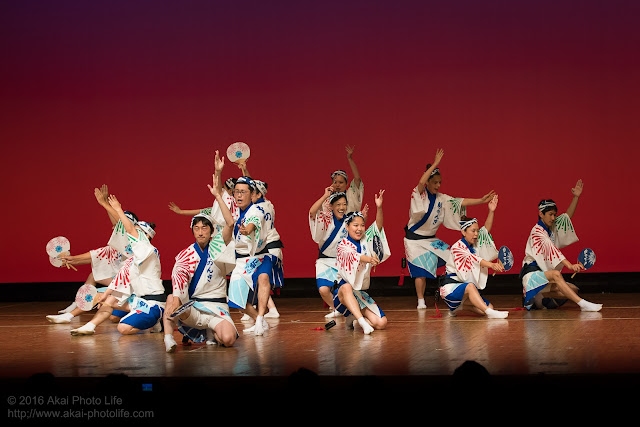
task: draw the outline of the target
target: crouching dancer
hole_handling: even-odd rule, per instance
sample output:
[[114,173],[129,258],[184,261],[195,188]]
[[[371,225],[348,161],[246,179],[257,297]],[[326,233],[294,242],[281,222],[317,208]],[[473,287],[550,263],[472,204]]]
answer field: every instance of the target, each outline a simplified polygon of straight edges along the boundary
[[[221,257],[232,238],[234,222],[230,211],[224,202],[216,182],[217,178],[214,174],[214,185],[209,187],[218,202],[226,223],[222,229],[213,234],[214,227],[212,218],[208,215],[200,213],[193,217],[191,227],[195,243],[183,250],[177,255],[172,274],[172,283],[173,293],[168,296],[163,320],[165,333],[164,338],[166,352],[174,352],[177,346],[173,333],[176,323],[180,332],[194,342],[199,343],[206,340],[207,344],[220,344],[229,348],[235,343],[238,334],[229,312],[226,287],[225,266]],[[191,305],[178,315],[171,317],[182,304]]]
[[89,322],[81,327],[70,331],[72,335],[91,335],[95,333],[95,328],[110,317],[115,309],[121,310],[128,313],[118,323],[117,330],[125,335],[138,333],[143,330],[150,329],[154,332],[161,332],[161,322],[165,301],[164,288],[161,278],[161,268],[158,250],[149,242],[155,235],[155,224],[140,221],[135,224],[125,215],[120,203],[114,195],[109,195],[109,203],[117,213],[125,229],[131,248],[132,256],[127,259],[104,293],[99,310]]
[[499,261],[491,262],[497,258],[498,254],[490,232],[493,224],[494,214],[498,201],[498,196],[494,195],[488,205],[489,213],[483,227],[480,228],[476,218],[461,217],[460,225],[462,236],[451,248],[451,255],[446,265],[446,274],[436,296],[444,299],[450,309],[449,314],[454,317],[458,310],[467,308],[476,313],[484,315],[491,319],[508,317],[508,311],[501,311],[495,310],[492,304],[479,294],[486,286],[489,268],[501,272],[505,269]]
[[365,291],[369,288],[371,270],[390,256],[390,252],[383,228],[383,217],[382,206],[384,189],[374,196],[377,209],[376,221],[366,230],[363,212],[349,212],[345,219],[348,236],[337,245],[337,259],[338,269],[337,288],[334,292],[334,308],[346,317],[346,328],[353,329],[356,321],[367,335],[378,329],[384,329],[387,324],[387,317],[372,298]]

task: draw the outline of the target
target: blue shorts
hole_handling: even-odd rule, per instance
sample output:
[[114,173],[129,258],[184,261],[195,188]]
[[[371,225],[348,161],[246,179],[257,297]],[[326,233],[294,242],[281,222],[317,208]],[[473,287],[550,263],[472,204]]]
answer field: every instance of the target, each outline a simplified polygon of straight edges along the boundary
[[[446,295],[443,299],[451,311],[456,310],[461,304],[463,300],[466,288],[469,283],[459,283],[459,285],[450,293]],[[489,306],[490,302],[485,298],[480,295],[486,305]],[[455,282],[449,282],[448,285],[449,285]]]
[[[352,314],[347,308],[346,306],[341,303],[339,299],[338,294],[339,287],[345,283],[346,283],[343,278],[338,284],[338,285],[334,291],[333,296],[333,301],[335,310],[347,317]],[[362,297],[370,299],[373,303],[373,301],[366,292],[362,291],[353,291],[356,292],[361,292]],[[380,317],[384,317],[386,315],[381,308],[377,306],[380,313]],[[361,304],[357,297],[356,300],[358,300],[361,311],[362,310],[367,307]]]
[[121,310],[118,310],[114,309],[112,313],[113,316],[119,317],[121,318],[127,315],[129,312]]
[[139,330],[145,330],[154,326],[163,315],[164,309],[157,305],[151,305],[148,313],[141,311],[134,310],[125,315],[119,322],[122,323],[127,324]]

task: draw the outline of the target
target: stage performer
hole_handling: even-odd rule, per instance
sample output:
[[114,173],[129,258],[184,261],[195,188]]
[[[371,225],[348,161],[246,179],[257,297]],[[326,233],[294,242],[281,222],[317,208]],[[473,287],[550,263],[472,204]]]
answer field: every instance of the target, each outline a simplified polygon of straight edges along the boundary
[[[275,219],[275,209],[273,205],[266,197],[268,185],[267,183],[256,179],[253,179],[257,191],[253,192],[251,198],[252,203],[257,203],[260,199],[264,199],[264,203],[268,204],[272,210],[274,219]],[[273,291],[272,291],[267,303],[267,311],[264,316],[264,318],[279,318],[280,315],[273,299]],[[252,178],[247,166],[248,159],[245,159],[238,161],[237,166],[241,171],[243,177]],[[244,313],[240,321],[250,321],[254,319],[249,314]],[[278,256],[283,254],[276,249],[270,251],[272,254]],[[251,327],[244,330],[247,332],[251,332],[255,329]],[[253,304],[252,308],[256,309],[256,304]]]
[[498,201],[498,196],[494,195],[492,199],[488,204],[489,211],[484,226],[480,228],[477,219],[463,216],[460,223],[461,232],[463,237],[451,246],[449,258],[446,265],[446,275],[442,280],[438,295],[445,301],[449,308],[449,314],[455,316],[457,311],[465,308],[466,303],[471,303],[469,309],[474,312],[491,318],[504,318],[508,317],[508,311],[499,311],[494,309],[492,304],[480,295],[479,291],[485,289],[487,280],[489,267],[495,271],[501,272],[505,270],[500,261],[492,262],[499,256],[490,232],[494,219],[494,214]]
[[161,267],[159,254],[156,248],[150,242],[155,235],[155,224],[141,221],[134,225],[132,221],[126,217],[119,201],[114,195],[110,195],[108,201],[117,213],[119,218],[123,225],[132,251],[132,256],[127,259],[104,293],[100,309],[88,323],[79,328],[71,330],[71,335],[91,335],[95,333],[95,328],[110,317],[114,309],[118,309],[128,312],[119,322],[117,328],[121,334],[134,334],[143,330],[150,329],[154,332],[159,332],[161,328],[161,320],[165,302],[165,292],[161,277]]
[[377,210],[375,222],[366,230],[365,225],[365,218],[361,211],[348,213],[344,220],[348,235],[337,245],[337,255],[338,275],[336,288],[334,292],[334,305],[338,311],[344,315],[347,329],[354,329],[355,323],[359,324],[365,334],[369,334],[376,330],[384,329],[387,325],[388,320],[385,314],[366,291],[369,287],[371,271],[390,256],[390,252],[383,226],[383,211],[382,207],[384,190],[375,195],[375,202]]
[[337,264],[337,245],[348,235],[344,221],[347,210],[347,198],[345,192],[333,192],[333,185],[326,188],[323,195],[312,205],[309,211],[309,222],[312,240],[319,245],[318,257],[315,263],[317,289],[323,301],[330,307],[330,312],[324,317],[329,318],[342,316],[334,307],[332,289],[337,278],[338,269]]
[[[225,218],[225,225],[221,230],[214,233],[214,227],[210,215],[199,213],[193,217],[190,227],[196,242],[177,254],[172,273],[172,284],[173,292],[167,298],[163,320],[165,351],[170,352],[175,351],[177,344],[173,336],[174,327],[177,323],[180,332],[196,343],[205,341],[211,344],[219,344],[229,348],[235,343],[238,334],[230,314],[227,302],[227,284],[224,272],[226,266],[218,260],[225,251],[226,245],[231,242],[234,223],[230,210],[227,208],[217,184],[217,176],[213,174],[213,186],[208,186],[216,199]],[[187,303],[194,304],[175,317],[170,317],[180,306]]]
[[[97,287],[99,294],[96,298],[96,304],[100,302],[104,292],[123,264],[132,254],[123,226],[114,209],[108,203],[108,186],[104,184],[99,188],[94,188],[94,195],[100,206],[105,209],[111,222],[113,230],[107,246],[103,247],[78,255],[72,255],[60,256],[59,258],[69,265],[82,265],[91,264],[91,272],[84,283]],[[74,302],[56,315],[45,316],[50,323],[69,323],[75,317],[86,312],[76,307],[76,303]],[[117,323],[127,312],[115,309],[109,320]],[[139,220],[133,212],[124,212],[125,216],[135,224]]]
[[466,198],[454,198],[440,192],[441,180],[441,174],[438,166],[444,154],[444,150],[440,149],[436,153],[433,164],[428,164],[416,187],[412,191],[408,223],[405,227],[405,235],[404,239],[405,253],[410,275],[414,279],[418,301],[417,309],[426,308],[424,297],[427,278],[436,279],[436,269],[445,265],[449,257],[449,246],[435,236],[440,224],[451,230],[460,230],[459,220],[466,211],[466,206],[476,205],[489,202],[494,194],[493,190],[481,198],[474,199]]
[[356,164],[353,158],[353,153],[356,147],[346,146],[347,157],[353,176],[353,178],[349,184],[347,172],[343,170],[336,170],[331,175],[332,184],[331,185],[333,192],[345,193],[347,197],[348,203],[347,212],[361,211],[364,192],[364,184],[360,176],[360,174]]
[[[272,290],[283,286],[282,242],[274,224],[274,209],[272,204],[261,197],[253,204],[252,197],[256,192],[263,196],[267,189],[263,188],[257,189],[254,181],[248,177],[240,177],[237,182],[234,192],[237,205],[240,213],[234,227],[234,233],[236,257],[236,266],[231,274],[229,289],[229,306],[243,310],[256,321],[254,326],[248,330],[256,335],[263,335],[268,326],[264,317]],[[257,311],[252,305],[257,304]]]
[[576,207],[583,190],[583,180],[578,180],[575,186],[571,190],[573,197],[566,213],[559,215],[556,203],[550,199],[541,200],[538,206],[538,223],[532,228],[525,247],[525,256],[520,274],[520,278],[523,288],[523,304],[529,310],[535,307],[541,309],[546,308],[543,302],[543,298],[557,298],[570,300],[577,304],[582,311],[598,311],[602,308],[602,304],[595,304],[582,298],[577,295],[578,288],[574,285],[566,282],[560,272],[565,267],[572,272],[578,272],[584,270],[584,266],[579,263],[573,264],[568,261],[559,249],[563,248],[578,241],[571,219],[575,213]]

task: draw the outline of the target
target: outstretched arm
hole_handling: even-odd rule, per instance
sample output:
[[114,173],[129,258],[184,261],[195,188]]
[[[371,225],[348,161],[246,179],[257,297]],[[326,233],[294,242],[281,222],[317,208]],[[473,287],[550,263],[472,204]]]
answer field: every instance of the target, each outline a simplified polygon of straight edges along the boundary
[[234,225],[234,220],[230,211],[223,199],[222,194],[219,183],[219,178],[213,173],[213,185],[208,185],[209,189],[214,196],[218,203],[221,212],[225,221],[225,225],[222,232],[222,237],[226,245],[230,242],[232,236]]
[[440,162],[442,158],[444,153],[443,149],[438,149],[435,156],[432,164],[423,174],[420,179],[418,183],[418,190],[420,194],[423,194],[426,186],[427,182],[431,176],[431,173],[436,169]]
[[327,198],[333,193],[334,189],[333,185],[325,188],[324,194],[313,204],[309,211],[309,215],[311,219],[315,218],[318,211],[322,206],[322,205]]
[[109,195],[108,201],[110,205],[115,211],[118,215],[119,219],[123,224],[126,232],[135,238],[138,238],[138,234],[137,230],[131,221],[125,215],[120,203],[115,195]]
[[347,154],[347,159],[350,165],[353,176],[353,180],[351,181],[356,185],[354,186],[359,187],[361,180],[360,174],[356,164],[352,157],[355,147],[353,147],[348,145],[345,147]]
[[484,197],[474,199],[470,198],[464,198],[462,204],[460,205],[465,206],[470,206],[477,205],[490,202],[495,194],[496,194],[494,190],[491,190],[491,191],[483,196]]
[[579,179],[576,184],[576,186],[571,189],[572,195],[573,193],[573,198],[566,212],[569,217],[572,218],[575,213],[576,208],[577,206],[578,200],[583,190],[583,183],[581,179]]
[[488,232],[490,232],[493,224],[494,217],[494,213],[497,207],[498,201],[498,196],[494,195],[492,199],[488,204],[489,212],[486,220],[484,226]]
[[201,209],[195,210],[196,209],[190,210],[184,210],[178,207],[174,202],[170,202],[169,205],[169,209],[176,213],[176,214],[183,215],[193,216],[201,212]]

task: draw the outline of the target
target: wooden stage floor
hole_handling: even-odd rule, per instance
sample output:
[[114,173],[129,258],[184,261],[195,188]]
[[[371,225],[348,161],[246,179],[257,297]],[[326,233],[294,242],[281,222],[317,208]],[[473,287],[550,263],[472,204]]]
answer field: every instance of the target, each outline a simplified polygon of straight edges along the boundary
[[[68,324],[50,324],[44,317],[65,307],[67,302],[2,303],[0,315],[0,378],[10,389],[28,391],[30,387],[59,387],[87,389],[119,382],[135,389],[158,390],[189,384],[224,386],[235,394],[256,387],[277,390],[327,392],[333,395],[337,389],[351,386],[365,390],[381,385],[387,388],[406,387],[406,397],[414,386],[428,394],[456,385],[488,383],[507,391],[504,396],[535,386],[579,392],[590,386],[609,389],[607,396],[618,396],[629,386],[638,387],[640,374],[640,293],[583,295],[590,300],[605,305],[599,313],[583,313],[570,301],[560,309],[528,312],[520,309],[520,297],[513,295],[488,295],[496,309],[511,310],[507,320],[491,320],[467,312],[449,318],[443,303],[438,304],[443,316],[436,319],[433,299],[427,299],[428,310],[416,310],[414,297],[381,297],[376,299],[389,318],[388,329],[365,336],[360,329],[347,331],[341,318],[336,327],[324,331],[326,311],[319,298],[276,298],[280,319],[268,319],[271,328],[261,337],[241,332],[251,323],[240,322],[240,313],[232,312],[241,336],[232,349],[203,345],[179,346],[174,354],[165,353],[161,334],[144,333],[122,337],[111,322],[100,325],[93,336],[73,337],[68,331],[89,321],[91,314],[85,314]],[[467,360],[478,370],[456,371]],[[181,334],[173,332],[179,344]]]

